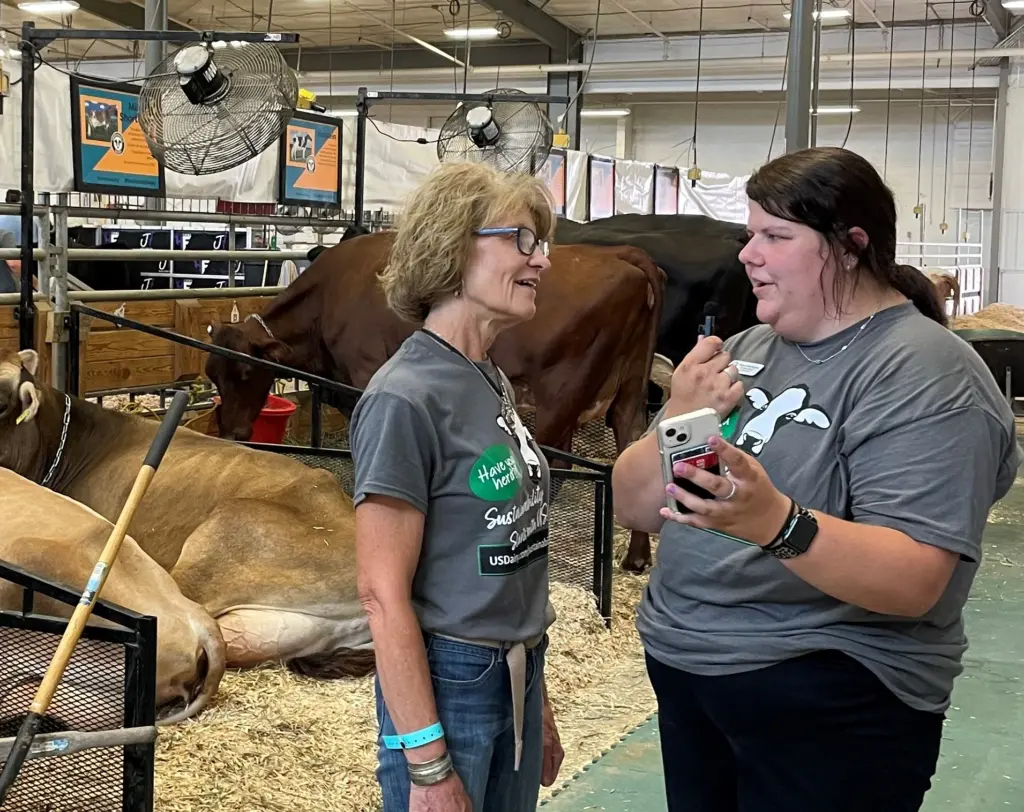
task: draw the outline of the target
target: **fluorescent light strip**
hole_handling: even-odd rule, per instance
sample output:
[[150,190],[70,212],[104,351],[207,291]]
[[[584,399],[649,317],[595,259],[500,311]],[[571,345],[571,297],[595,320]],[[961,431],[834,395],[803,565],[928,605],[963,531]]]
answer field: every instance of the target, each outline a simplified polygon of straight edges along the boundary
[[630,109],[607,108],[589,109],[584,108],[580,113],[581,118],[615,118],[624,117],[630,115]]
[[[846,9],[834,9],[823,9],[821,12],[821,19],[847,18],[851,16],[851,12]],[[785,19],[791,19],[791,13],[786,11],[783,15]],[[818,19],[818,13],[816,9],[812,14],[813,19]]]
[[857,106],[822,106],[813,111],[816,115],[843,114],[848,114],[860,112],[860,108]]
[[49,13],[69,13],[80,9],[79,3],[74,0],[25,0],[27,1],[18,3],[18,9],[30,13],[44,14]]
[[444,29],[445,36],[452,39],[470,39],[475,40],[496,38],[499,32],[494,27],[484,27],[480,28],[448,28]]

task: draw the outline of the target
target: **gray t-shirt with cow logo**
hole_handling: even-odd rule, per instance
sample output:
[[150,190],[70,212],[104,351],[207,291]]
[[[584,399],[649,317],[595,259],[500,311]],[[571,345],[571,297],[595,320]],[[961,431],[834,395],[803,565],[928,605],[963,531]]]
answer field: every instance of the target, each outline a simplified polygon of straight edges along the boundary
[[412,586],[412,600],[424,631],[466,638],[517,641],[541,635],[555,619],[548,588],[548,521],[550,477],[547,461],[516,414],[503,414],[498,394],[481,373],[497,384],[500,373],[509,396],[514,398],[510,382],[490,361],[474,364],[418,329],[374,375],[353,412],[349,433],[355,467],[354,501],[357,506],[371,493],[404,499],[426,515],[421,555]]
[[[752,670],[819,649],[840,649],[861,662],[910,707],[937,712],[946,709],[967,643],[962,611],[982,556],[981,538],[990,506],[1010,489],[1022,458],[1012,413],[987,366],[964,340],[927,318],[909,303],[879,311],[861,333],[862,321],[822,341],[799,347],[776,336],[767,325],[758,325],[724,343],[741,371],[745,394],[732,443],[757,459],[779,489],[802,505],[848,520],[897,529],[918,541],[958,553],[959,560],[947,589],[934,607],[920,618],[876,614],[827,596],[755,546],[671,522],[662,527],[655,565],[638,611],[637,625],[646,649],[655,659],[691,673],[714,675]],[[827,359],[847,344],[848,348],[820,365],[806,359]]]

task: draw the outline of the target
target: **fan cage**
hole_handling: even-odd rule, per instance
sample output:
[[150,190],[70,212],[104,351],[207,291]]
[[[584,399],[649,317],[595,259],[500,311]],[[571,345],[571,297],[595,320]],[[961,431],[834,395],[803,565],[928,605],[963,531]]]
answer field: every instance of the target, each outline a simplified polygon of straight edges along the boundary
[[516,89],[498,89],[487,104],[491,108],[493,119],[501,132],[496,144],[482,147],[475,145],[469,133],[469,125],[466,118],[470,110],[479,105],[460,103],[442,126],[437,142],[437,157],[440,162],[457,160],[488,163],[503,171],[536,173],[548,158],[553,143],[554,127],[537,103],[514,101],[516,95],[526,95]]
[[154,158],[168,169],[184,174],[203,175],[234,168],[263,152],[280,137],[296,110],[299,89],[297,78],[275,46],[251,42],[243,47],[213,51],[214,64],[227,77],[229,85],[226,96],[214,104],[193,104],[185,95],[174,67],[174,53],[165,59],[146,82],[140,95],[138,120]]

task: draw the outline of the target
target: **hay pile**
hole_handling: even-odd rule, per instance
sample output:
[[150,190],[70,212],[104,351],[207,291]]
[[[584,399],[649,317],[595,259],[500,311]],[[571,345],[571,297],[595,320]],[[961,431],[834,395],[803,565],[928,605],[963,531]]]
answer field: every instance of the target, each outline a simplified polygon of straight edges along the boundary
[[1024,332],[1024,309],[1002,303],[994,303],[973,314],[957,317],[953,325],[954,329],[997,329]]
[[[119,394],[117,395],[107,395],[103,397],[103,407],[109,409],[132,413],[152,414],[151,410],[159,409],[161,405],[159,395],[137,394],[133,403],[128,394]],[[170,399],[168,398],[165,405],[169,405]]]
[[[318,810],[325,812],[377,812],[381,798],[374,774],[376,723],[372,679],[330,682],[299,677],[277,666],[226,674],[214,703],[199,718],[161,732],[156,746],[156,812],[192,812],[209,809],[227,812]],[[654,696],[645,675],[642,649],[634,625],[635,607],[647,578],[615,572],[612,631],[607,630],[594,609],[591,595],[583,589],[552,583],[552,598],[560,619],[552,628],[548,664],[548,686],[566,755],[555,787],[542,790],[542,799],[650,715],[655,708]],[[616,535],[616,561],[622,556],[627,535]]]

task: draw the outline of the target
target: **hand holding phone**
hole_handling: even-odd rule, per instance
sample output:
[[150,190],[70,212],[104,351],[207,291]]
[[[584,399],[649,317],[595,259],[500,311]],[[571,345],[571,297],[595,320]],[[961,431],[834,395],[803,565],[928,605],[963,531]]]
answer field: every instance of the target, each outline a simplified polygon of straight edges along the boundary
[[[685,462],[718,475],[722,474],[722,467],[717,453],[707,445],[708,437],[721,436],[717,412],[709,407],[662,420],[657,427],[657,436],[662,465],[663,482],[666,486],[671,483],[704,499],[715,499],[714,495],[687,479],[676,477],[673,470],[677,462]],[[669,509],[683,513],[691,512],[687,507],[667,495],[666,504]]]

